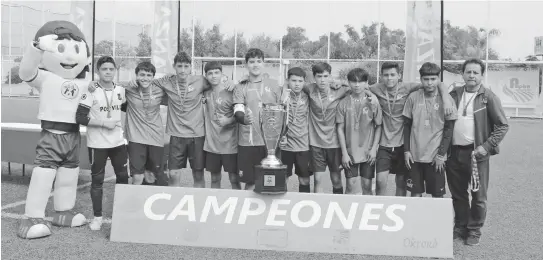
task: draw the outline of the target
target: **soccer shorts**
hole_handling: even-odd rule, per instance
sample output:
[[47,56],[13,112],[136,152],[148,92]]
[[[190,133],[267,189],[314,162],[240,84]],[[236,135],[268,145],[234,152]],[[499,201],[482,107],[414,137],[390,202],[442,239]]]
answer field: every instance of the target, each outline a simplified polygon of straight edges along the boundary
[[36,156],[34,161],[34,165],[44,168],[49,168],[56,169],[60,167],[69,168],[78,168],[80,163],[79,155],[80,157],[81,137],[80,132],[71,132],[63,134],[56,134],[43,129],[41,132],[41,136],[36,147]]
[[247,184],[251,185],[255,183],[255,179],[254,170],[256,165],[260,165],[261,161],[267,156],[266,146],[238,146],[238,155],[237,160],[240,173],[240,181]]
[[188,158],[192,170],[199,170],[203,171],[205,167],[205,154],[203,149],[205,137],[201,137],[185,138],[181,137],[171,136],[170,139],[169,149],[168,168],[170,170],[176,170],[186,168]]
[[311,155],[309,151],[299,151],[295,152],[282,150],[281,153],[281,159],[282,163],[288,167],[287,172],[288,176],[292,176],[293,166],[295,170],[295,174],[301,177],[309,177],[313,174],[309,170],[309,163]]
[[362,162],[364,163],[359,163],[352,165],[351,165],[350,169],[345,169],[345,177],[347,178],[351,178],[355,177],[360,176],[367,179],[371,179],[374,178],[374,174],[375,166],[370,164],[369,162]]
[[446,193],[445,188],[445,175],[444,171],[436,171],[435,166],[430,163],[415,162],[411,164],[411,169],[408,173],[406,182],[407,190],[413,193],[423,193],[425,192],[434,196],[441,196]]
[[224,168],[224,171],[230,173],[238,173],[238,164],[237,160],[238,156],[237,154],[221,154],[206,152],[205,161],[206,166],[206,170],[212,173],[221,173],[221,169]]
[[322,172],[326,171],[326,166],[328,166],[330,172],[339,172],[341,164],[341,148],[323,148],[312,146],[310,146],[311,157],[310,168],[311,172]]
[[404,150],[403,146],[395,147],[393,148],[389,147],[379,146],[376,158],[377,160],[377,172],[389,171],[389,173],[393,174],[402,175],[407,174],[409,171],[405,165],[405,161]]

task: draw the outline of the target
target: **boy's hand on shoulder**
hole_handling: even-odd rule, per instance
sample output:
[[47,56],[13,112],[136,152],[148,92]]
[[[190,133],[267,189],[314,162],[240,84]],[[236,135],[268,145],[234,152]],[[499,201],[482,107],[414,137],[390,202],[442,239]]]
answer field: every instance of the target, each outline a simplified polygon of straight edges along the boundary
[[95,93],[93,92],[97,89],[98,85],[97,87],[97,81],[90,81],[88,87],[88,92],[91,93]]

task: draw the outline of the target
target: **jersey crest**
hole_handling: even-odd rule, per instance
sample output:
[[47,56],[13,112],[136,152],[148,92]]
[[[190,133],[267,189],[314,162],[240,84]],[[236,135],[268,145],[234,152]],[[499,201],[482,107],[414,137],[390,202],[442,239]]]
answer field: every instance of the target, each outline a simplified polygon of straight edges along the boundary
[[63,83],[61,87],[61,95],[68,99],[73,99],[77,97],[78,97],[79,92],[79,88],[77,84],[71,81],[67,81]]

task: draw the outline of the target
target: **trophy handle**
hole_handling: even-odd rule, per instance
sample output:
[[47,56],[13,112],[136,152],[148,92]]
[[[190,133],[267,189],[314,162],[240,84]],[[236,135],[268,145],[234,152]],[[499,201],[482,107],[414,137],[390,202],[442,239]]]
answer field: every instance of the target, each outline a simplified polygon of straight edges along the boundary
[[259,112],[258,116],[259,114],[259,120],[258,124],[260,128],[260,134],[263,140],[264,144],[265,148],[266,146],[266,152],[267,150],[267,144],[266,139],[264,135],[263,124],[262,112],[262,108],[260,108],[258,114]]

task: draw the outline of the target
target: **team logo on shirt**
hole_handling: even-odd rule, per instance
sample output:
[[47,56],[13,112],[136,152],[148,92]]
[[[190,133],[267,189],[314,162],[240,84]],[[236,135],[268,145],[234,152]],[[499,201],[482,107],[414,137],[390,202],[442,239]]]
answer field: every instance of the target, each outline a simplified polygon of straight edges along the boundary
[[434,110],[438,110],[439,108],[439,104],[435,103],[437,104],[434,104]]
[[87,96],[88,95],[84,94],[81,96],[81,100],[86,100]]
[[329,101],[333,101],[335,96],[332,94],[328,97],[328,99]]
[[73,99],[77,97],[79,93],[79,89],[78,85],[73,82],[69,81],[67,81],[63,83],[61,87],[61,93],[65,98],[69,99]]
[[270,88],[267,86],[264,88],[266,92],[271,92]]
[[364,107],[363,110],[363,114],[368,114],[368,109],[369,111],[368,107]]
[[119,93],[117,93],[118,99],[118,100],[122,100],[121,94]]
[[220,105],[222,103],[222,99],[223,98],[219,97],[216,99],[216,103]]
[[188,85],[188,87],[187,91],[190,92],[194,90],[194,89],[192,85]]

